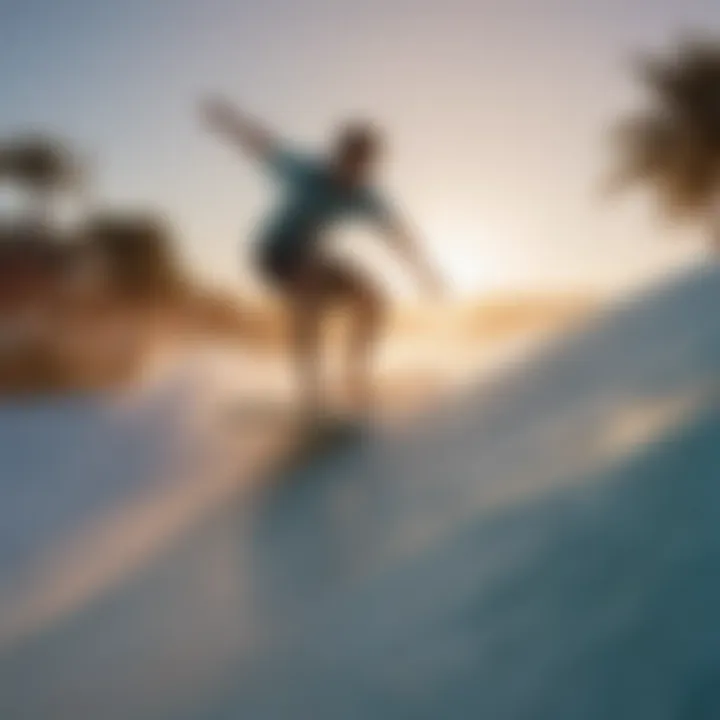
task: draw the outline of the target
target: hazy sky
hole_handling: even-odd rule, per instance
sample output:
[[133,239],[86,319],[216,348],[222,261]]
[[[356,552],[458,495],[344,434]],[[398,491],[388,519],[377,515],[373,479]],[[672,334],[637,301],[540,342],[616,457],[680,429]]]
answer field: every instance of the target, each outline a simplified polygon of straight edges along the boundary
[[259,173],[200,131],[193,104],[205,90],[222,90],[296,142],[319,145],[335,120],[357,113],[376,118],[387,130],[391,144],[385,184],[426,236],[433,252],[464,289],[500,286],[564,284],[613,287],[646,278],[686,254],[639,201],[605,205],[597,199],[596,186],[609,161],[604,134],[611,120],[641,97],[627,73],[627,61],[636,50],[661,47],[687,29],[720,30],[720,2],[707,0],[6,0],[0,4],[0,134],[31,124],[58,130],[84,151],[97,154],[97,197],[108,205],[154,207],[169,214],[189,256],[202,270],[223,281],[235,279],[255,221],[272,196]]

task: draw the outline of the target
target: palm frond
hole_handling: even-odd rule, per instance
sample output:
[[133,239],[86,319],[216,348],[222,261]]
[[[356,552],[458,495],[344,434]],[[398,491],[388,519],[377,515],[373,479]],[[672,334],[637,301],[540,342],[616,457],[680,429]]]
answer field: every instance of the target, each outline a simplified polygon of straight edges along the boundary
[[651,91],[651,102],[649,108],[620,122],[614,129],[613,135],[619,167],[615,175],[617,188],[639,182],[656,189],[664,211],[676,216],[692,217],[701,215],[710,204],[716,202],[720,183],[720,42],[692,39],[679,43],[675,51],[663,56],[644,57],[639,65],[640,78]]

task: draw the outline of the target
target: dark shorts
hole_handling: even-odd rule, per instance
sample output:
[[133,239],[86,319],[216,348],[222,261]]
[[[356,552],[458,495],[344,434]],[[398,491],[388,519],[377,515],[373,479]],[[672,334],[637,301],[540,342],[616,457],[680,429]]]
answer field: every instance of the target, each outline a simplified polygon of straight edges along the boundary
[[312,260],[313,253],[308,242],[285,238],[278,238],[261,242],[257,251],[257,265],[262,278],[271,285],[283,287],[295,278],[304,265]]
[[339,259],[328,257],[318,249],[317,244],[312,242],[295,242],[284,239],[259,244],[256,257],[257,268],[262,278],[268,285],[284,294],[288,293],[292,296],[296,289],[293,283],[304,269],[313,271],[313,291],[319,293],[326,298],[342,299],[348,296],[370,298],[382,302],[381,292],[360,271]]

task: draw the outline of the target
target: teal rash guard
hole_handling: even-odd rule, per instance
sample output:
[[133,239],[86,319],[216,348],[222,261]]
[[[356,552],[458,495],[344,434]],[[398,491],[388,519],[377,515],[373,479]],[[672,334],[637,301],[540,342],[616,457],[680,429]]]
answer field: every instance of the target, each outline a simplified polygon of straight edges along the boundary
[[314,252],[325,231],[339,222],[353,220],[368,220],[383,229],[388,229],[392,221],[392,214],[388,203],[380,192],[369,186],[345,187],[334,179],[328,163],[318,158],[308,157],[283,149],[278,149],[267,156],[266,165],[271,175],[280,187],[280,200],[261,225],[259,239],[261,255],[276,269],[280,267],[288,270]]

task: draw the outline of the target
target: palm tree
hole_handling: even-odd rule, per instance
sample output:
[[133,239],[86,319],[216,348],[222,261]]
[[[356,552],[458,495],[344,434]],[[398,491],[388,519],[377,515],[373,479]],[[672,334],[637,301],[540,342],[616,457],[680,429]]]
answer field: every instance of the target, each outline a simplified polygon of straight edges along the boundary
[[176,296],[183,291],[186,285],[186,277],[170,229],[160,216],[150,213],[105,212],[90,218],[86,232],[92,247],[103,258],[110,275],[111,284],[119,296],[140,301],[155,300],[167,300]]
[[0,177],[19,186],[29,195],[31,217],[35,225],[45,227],[49,225],[52,219],[53,201],[58,191],[80,188],[81,175],[79,165],[65,144],[58,140],[49,136],[37,134],[16,137],[0,143]]
[[646,184],[655,191],[662,211],[673,219],[696,222],[706,227],[716,248],[720,250],[720,41],[696,40],[680,42],[674,52],[663,56],[653,55],[642,59],[638,67],[640,78],[650,93],[650,106],[619,123],[615,129],[620,163],[612,184],[622,186],[637,183]]

